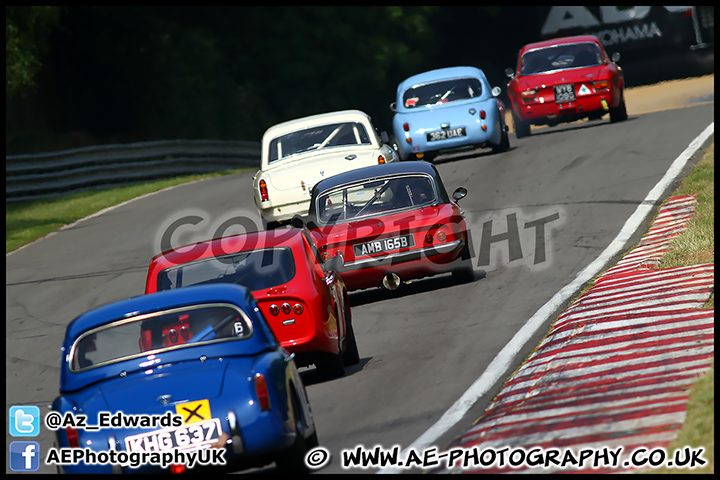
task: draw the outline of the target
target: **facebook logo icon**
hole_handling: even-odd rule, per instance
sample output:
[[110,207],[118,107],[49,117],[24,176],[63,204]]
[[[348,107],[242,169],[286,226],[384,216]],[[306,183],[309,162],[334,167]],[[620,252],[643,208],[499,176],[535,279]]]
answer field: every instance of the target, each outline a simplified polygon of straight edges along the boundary
[[40,450],[39,443],[32,441],[16,441],[10,443],[9,452],[9,467],[11,471],[20,472],[30,472],[39,470],[40,458]]
[[38,436],[40,429],[40,409],[36,406],[11,406],[9,412],[9,432],[12,437],[33,437]]

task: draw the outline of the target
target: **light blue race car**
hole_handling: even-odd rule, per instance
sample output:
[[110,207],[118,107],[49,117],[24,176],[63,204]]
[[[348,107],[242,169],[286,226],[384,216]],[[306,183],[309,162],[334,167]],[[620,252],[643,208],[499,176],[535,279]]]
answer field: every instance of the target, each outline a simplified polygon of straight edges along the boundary
[[490,147],[494,153],[509,150],[508,128],[505,122],[505,105],[499,97],[501,92],[500,87],[491,88],[483,71],[474,67],[460,66],[432,70],[409,77],[398,85],[396,99],[389,107],[395,114],[393,118],[393,129],[400,160],[420,159],[430,161],[438,154],[457,150]]

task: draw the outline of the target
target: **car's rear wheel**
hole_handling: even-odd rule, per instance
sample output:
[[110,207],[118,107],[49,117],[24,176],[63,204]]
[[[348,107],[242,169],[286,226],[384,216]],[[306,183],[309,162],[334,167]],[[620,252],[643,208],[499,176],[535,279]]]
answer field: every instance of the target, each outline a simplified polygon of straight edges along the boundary
[[343,355],[343,351],[340,345],[338,345],[338,353],[336,354],[329,352],[317,352],[315,365],[321,375],[322,376],[327,379],[332,379],[342,377],[345,373],[345,364]]
[[530,126],[529,122],[525,122],[520,119],[514,114],[512,116],[513,120],[513,124],[515,129],[516,137],[519,138],[530,136],[531,132],[530,130]]
[[345,365],[354,365],[359,363],[360,358],[353,327],[350,321],[347,325],[346,343],[346,347],[343,351],[343,360]]
[[[277,470],[281,473],[308,473],[308,468],[305,462],[305,455],[310,447],[309,445],[312,441],[312,437],[306,441],[305,436],[307,428],[304,423],[296,393],[292,393],[292,409],[295,426],[295,431],[296,437],[294,442],[291,447],[286,450],[275,459]],[[317,436],[314,440],[317,441]]]
[[620,102],[617,107],[612,107],[609,109],[610,117],[610,122],[613,123],[626,120],[628,118],[624,96],[624,92],[621,96]]
[[503,128],[502,122],[498,122],[498,127],[502,131],[500,144],[492,146],[492,153],[499,153],[507,151],[510,147],[509,138],[508,132]]

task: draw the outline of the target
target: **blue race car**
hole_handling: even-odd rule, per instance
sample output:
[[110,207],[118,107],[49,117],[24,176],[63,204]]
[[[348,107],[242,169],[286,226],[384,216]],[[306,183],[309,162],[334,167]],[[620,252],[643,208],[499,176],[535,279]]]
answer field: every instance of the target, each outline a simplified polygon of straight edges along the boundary
[[389,107],[395,113],[393,120],[393,131],[401,160],[416,159],[431,161],[437,154],[456,150],[491,147],[493,152],[503,152],[510,148],[507,126],[505,122],[505,105],[499,97],[501,92],[500,87],[491,88],[483,71],[477,68],[465,66],[436,69],[409,77],[398,85],[396,99]]
[[[60,396],[54,400],[50,414],[63,418],[63,428],[56,429],[56,449],[68,452],[89,449],[101,456],[73,464],[58,465],[60,473],[115,473],[180,472],[202,468],[199,462],[216,463],[212,470],[229,471],[275,463],[280,471],[294,473],[307,471],[304,459],[307,450],[318,445],[317,433],[307,394],[291,355],[279,345],[248,289],[232,283],[189,287],[135,297],[93,309],[69,323],[63,344],[60,378]],[[86,428],[79,427],[81,414],[86,417]]]

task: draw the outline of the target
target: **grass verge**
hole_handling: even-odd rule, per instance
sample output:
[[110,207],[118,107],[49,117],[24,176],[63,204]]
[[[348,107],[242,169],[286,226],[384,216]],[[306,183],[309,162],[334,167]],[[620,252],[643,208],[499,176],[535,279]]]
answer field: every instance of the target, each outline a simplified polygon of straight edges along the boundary
[[[695,195],[698,201],[695,214],[683,233],[674,238],[668,251],[661,261],[659,268],[664,268],[714,262],[714,142],[694,169],[683,181],[673,195]],[[668,447],[668,454],[686,446],[696,449],[701,447],[705,449],[702,456],[708,462],[704,466],[693,469],[668,468],[664,467],[644,471],[651,474],[666,473],[714,473],[714,363],[712,369],[699,379],[692,388],[687,408],[686,420],[677,437]],[[714,309],[714,292],[704,307]]]
[[209,178],[249,171],[251,168],[212,173],[191,175],[93,191],[87,191],[46,199],[6,203],[6,254],[49,234],[57,229],[105,209],[146,194],[156,192],[169,187]]

